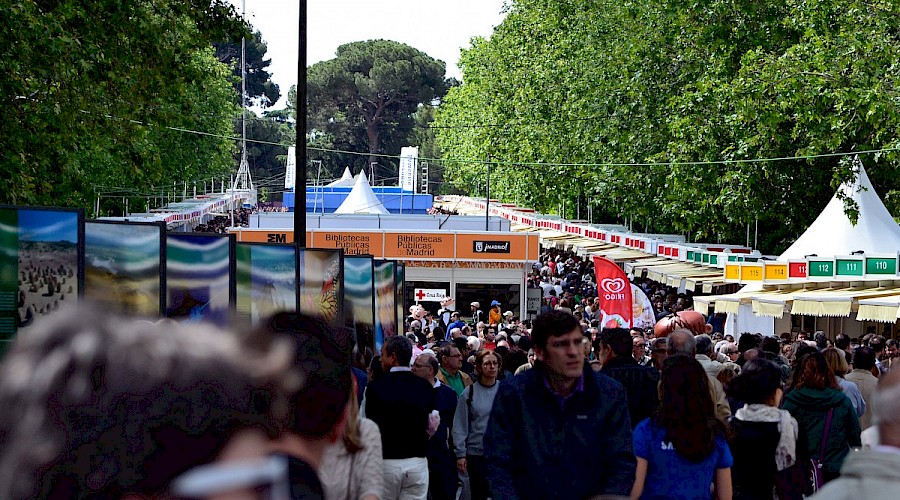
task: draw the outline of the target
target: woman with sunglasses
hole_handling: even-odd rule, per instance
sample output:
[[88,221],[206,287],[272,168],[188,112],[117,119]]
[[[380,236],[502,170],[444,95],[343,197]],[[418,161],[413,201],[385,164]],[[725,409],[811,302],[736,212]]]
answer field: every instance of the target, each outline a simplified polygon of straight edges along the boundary
[[476,356],[475,367],[477,381],[462,392],[458,401],[453,426],[453,439],[457,460],[457,469],[462,474],[468,474],[472,500],[484,500],[488,498],[488,489],[483,439],[498,388],[497,379],[503,361],[498,354],[489,350],[482,350]]

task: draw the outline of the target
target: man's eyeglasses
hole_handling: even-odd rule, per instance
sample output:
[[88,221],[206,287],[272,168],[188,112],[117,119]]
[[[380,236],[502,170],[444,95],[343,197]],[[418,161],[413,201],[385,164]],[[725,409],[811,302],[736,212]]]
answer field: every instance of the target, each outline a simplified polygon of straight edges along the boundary
[[572,341],[562,340],[549,342],[548,344],[551,348],[560,349],[564,349],[570,346],[578,347],[582,347],[590,342],[588,338],[582,337],[581,339]]

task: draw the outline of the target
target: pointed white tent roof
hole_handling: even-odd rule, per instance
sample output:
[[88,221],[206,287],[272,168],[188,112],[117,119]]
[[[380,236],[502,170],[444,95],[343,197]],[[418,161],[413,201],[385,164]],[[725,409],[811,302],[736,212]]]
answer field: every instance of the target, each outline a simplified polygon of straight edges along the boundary
[[341,178],[330,183],[325,186],[328,187],[354,186],[354,178],[349,168],[350,167],[346,167]]
[[356,178],[355,183],[351,191],[340,206],[336,209],[334,213],[339,214],[388,214],[389,212],[378,199],[369,185],[365,175],[362,171]]
[[859,250],[869,253],[888,253],[895,254],[900,248],[900,227],[888,211],[875,191],[861,162],[856,158],[853,163],[854,170],[857,175],[856,182],[842,184],[838,191],[857,202],[859,211],[857,224],[853,225],[844,212],[843,202],[836,193],[818,217],[800,237],[780,256],[778,260],[801,259],[806,255],[815,254],[821,256],[846,255]]

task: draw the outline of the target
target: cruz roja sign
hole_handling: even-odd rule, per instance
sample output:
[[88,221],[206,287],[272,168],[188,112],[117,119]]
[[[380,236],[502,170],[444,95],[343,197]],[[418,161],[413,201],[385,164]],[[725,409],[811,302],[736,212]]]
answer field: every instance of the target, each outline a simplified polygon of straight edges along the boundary
[[447,296],[447,289],[422,289],[416,288],[414,291],[414,297],[416,302],[428,301],[429,302],[439,302]]
[[478,253],[510,253],[511,245],[511,241],[476,241],[473,242],[473,252]]

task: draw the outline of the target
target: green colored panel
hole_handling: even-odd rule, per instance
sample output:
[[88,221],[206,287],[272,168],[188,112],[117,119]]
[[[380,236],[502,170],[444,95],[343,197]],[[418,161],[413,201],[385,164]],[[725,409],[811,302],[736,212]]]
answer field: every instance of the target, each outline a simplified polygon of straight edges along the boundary
[[710,261],[710,254],[704,253],[702,255],[702,262],[708,264]]
[[838,259],[836,262],[836,275],[841,276],[862,276],[864,271],[864,264],[861,260],[853,259]]
[[718,265],[718,255],[710,255],[709,262],[712,265]]
[[897,258],[866,258],[866,274],[883,275],[896,275],[897,269]]
[[[19,240],[18,211],[14,209],[0,209],[0,340],[12,340],[18,328],[19,313],[17,304],[19,292],[19,268],[18,264],[19,254]],[[4,341],[2,350],[9,346]]]
[[728,262],[738,262],[739,260],[738,256],[733,255],[729,255],[727,258]]
[[701,262],[702,254],[699,252],[695,252],[693,256],[693,261],[697,263]]
[[834,261],[809,261],[808,268],[808,277],[834,277]]
[[689,260],[693,261],[695,252],[690,250],[688,251],[687,252],[687,260]]

